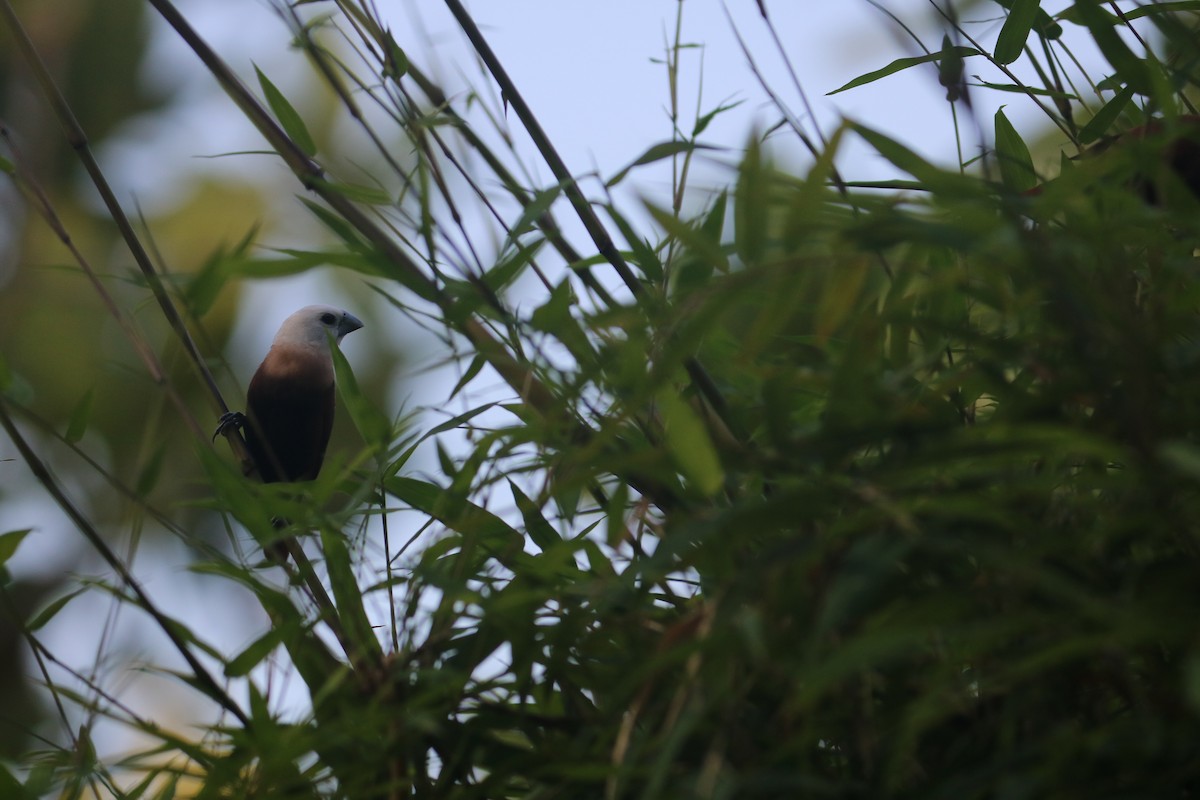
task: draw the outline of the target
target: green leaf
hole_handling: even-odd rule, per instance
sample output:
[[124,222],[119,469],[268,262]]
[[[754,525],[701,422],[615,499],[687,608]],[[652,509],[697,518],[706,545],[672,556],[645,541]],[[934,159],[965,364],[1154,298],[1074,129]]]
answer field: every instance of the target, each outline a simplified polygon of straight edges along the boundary
[[496,556],[515,550],[520,551],[524,537],[492,512],[461,497],[453,497],[443,488],[434,484],[405,476],[394,476],[385,481],[386,490],[415,509],[423,512],[436,519],[448,528],[467,536],[477,537],[487,550]]
[[546,520],[538,506],[523,493],[510,479],[509,485],[518,509],[521,513],[525,523],[525,529],[531,539],[543,552],[562,542],[562,538],[556,529]]
[[187,306],[194,316],[201,317],[208,313],[231,275],[231,268],[246,258],[258,233],[258,225],[253,225],[234,246],[227,251],[224,246],[220,246],[209,255],[205,262],[192,276],[185,285],[184,296]]
[[357,251],[365,250],[366,246],[356,230],[344,219],[329,209],[306,197],[299,197],[300,201],[324,224],[350,248]]
[[314,156],[317,151],[316,144],[299,114],[282,93],[274,85],[256,65],[255,70],[261,87],[268,104],[284,131],[303,152],[310,156]]
[[1200,12],[1200,0],[1178,0],[1174,2],[1156,2],[1151,5],[1145,5],[1126,10],[1123,12],[1126,19],[1131,21],[1141,18],[1159,15],[1169,15]]
[[[1034,13],[1034,21],[1032,25],[1033,30],[1037,32],[1039,36],[1049,40],[1054,40],[1060,38],[1063,32],[1062,26],[1049,14],[1039,8]],[[1018,0],[993,0],[999,5],[1006,9],[1012,10]]]
[[5,765],[0,764],[0,796],[14,800],[34,800],[40,794],[29,790],[18,781]]
[[160,475],[166,452],[165,444],[160,443],[139,473],[135,485],[135,492],[140,496],[144,496],[150,493],[157,484]]
[[881,133],[856,123],[848,123],[848,127],[864,139],[884,157],[896,166],[917,178],[923,189],[957,195],[978,196],[982,187],[976,179],[953,172],[948,172],[935,166],[904,145]]
[[483,283],[490,290],[497,293],[512,284],[532,262],[535,255],[545,244],[545,238],[539,237],[534,240],[520,246],[512,254],[501,260],[483,275]]
[[[769,215],[771,170],[764,160],[761,145],[755,140],[750,143],[740,166],[734,196],[734,243],[737,254],[746,265],[756,264],[766,251]],[[718,199],[709,215],[710,221],[718,212],[723,221],[726,198],[722,195]]]
[[658,405],[663,421],[665,441],[676,467],[688,480],[691,484],[705,496],[711,496],[720,490],[724,482],[724,476],[718,456],[702,420],[680,396],[673,387],[666,387],[657,394]]
[[692,133],[693,138],[702,134],[717,115],[733,109],[741,105],[743,101],[740,100],[732,103],[722,104],[713,110],[698,117],[694,125]]
[[997,40],[992,56],[1001,64],[1010,64],[1019,58],[1029,34],[1037,18],[1040,7],[1040,0],[1012,0],[1009,12]]
[[466,369],[449,394],[447,400],[451,400],[477,376],[487,362],[486,358],[481,355],[475,355]]
[[359,657],[370,653],[373,657],[369,663],[377,663],[381,652],[381,646],[373,631],[363,603],[363,594],[359,587],[352,560],[342,531],[322,528],[320,533],[327,574],[337,608],[339,619],[346,634],[353,643]]
[[390,420],[362,392],[359,387],[349,364],[339,347],[331,341],[331,353],[333,358],[337,387],[351,418],[365,443],[378,454],[386,452],[391,438],[392,428]]
[[507,249],[510,245],[515,244],[521,236],[533,229],[534,225],[547,213],[549,209],[562,193],[563,183],[549,188],[535,192],[533,199],[525,206],[519,218],[510,226],[503,249]]
[[81,587],[54,600],[28,622],[26,627],[32,632],[40,629],[51,620],[74,598],[87,591],[87,587]]
[[383,188],[318,179],[310,179],[313,183],[344,196],[354,201],[370,205],[392,205],[394,201],[391,195]]
[[89,389],[75,406],[69,418],[67,429],[64,435],[65,441],[72,444],[79,442],[86,432],[91,416],[95,391]]
[[1002,108],[997,110],[994,118],[995,130],[996,153],[1002,181],[1009,190],[1018,193],[1026,191],[1037,185],[1038,180],[1029,150],[1018,133],[1005,116]]
[[1158,455],[1161,460],[1179,472],[1195,480],[1200,480],[1200,448],[1187,442],[1177,440],[1162,444],[1158,450]]
[[409,71],[409,62],[405,53],[396,42],[389,28],[384,33],[386,48],[383,75],[397,82]]
[[827,96],[832,95],[876,81],[883,78],[918,65],[939,61],[945,58],[952,58],[963,59],[980,54],[980,51],[974,48],[959,45],[922,56],[902,58],[892,62],[884,68],[862,75],[837,89],[827,93]]
[[[963,59],[956,55],[949,55],[941,60],[938,66],[938,83],[947,89],[947,99],[953,102],[958,100],[961,95],[961,88],[964,65]],[[944,34],[942,45],[943,52],[950,52],[953,45],[948,35]]]
[[1133,87],[1126,87],[1100,109],[1096,114],[1080,131],[1079,138],[1081,143],[1088,144],[1096,141],[1104,135],[1130,104],[1135,93]]
[[617,226],[629,247],[631,252],[627,259],[640,266],[644,279],[653,284],[660,284],[663,279],[664,270],[662,262],[655,250],[635,229],[618,209],[611,204],[607,204],[603,207]]
[[0,566],[4,565],[15,553],[17,549],[23,540],[33,529],[21,529],[0,534]]
[[629,488],[625,482],[621,482],[616,487],[609,499],[608,505],[606,509],[606,542],[609,547],[616,548],[629,534],[625,519],[629,503]]
[[1101,52],[1125,82],[1128,87],[1138,94],[1147,95],[1151,93],[1153,83],[1150,73],[1151,68],[1146,61],[1135,55],[1117,32],[1112,17],[1096,1],[1082,0],[1074,4],[1073,9],[1077,14],[1079,19],[1088,29]]
[[858,257],[840,260],[829,266],[817,306],[815,318],[816,334],[819,342],[827,342],[830,336],[835,333],[849,314],[857,305],[867,275],[871,268],[870,256],[863,255]]
[[224,673],[229,678],[243,677],[247,674],[266,658],[282,643],[284,636],[284,630],[272,628],[249,645],[225,664]]
[[1025,85],[992,83],[984,81],[978,81],[969,85],[991,90],[1023,95],[1030,95],[1071,100],[1077,100],[1078,96],[1072,93]]
[[650,147],[637,158],[622,169],[606,182],[605,187],[611,188],[623,180],[633,168],[652,163],[684,153],[689,153],[699,150],[718,150],[719,148],[691,141],[677,140],[672,140],[655,144]]
[[564,280],[552,289],[550,297],[531,313],[529,323],[534,329],[552,335],[565,345],[574,357],[583,362],[590,362],[593,358],[591,345],[578,319],[570,312],[576,301],[574,293],[569,280]]

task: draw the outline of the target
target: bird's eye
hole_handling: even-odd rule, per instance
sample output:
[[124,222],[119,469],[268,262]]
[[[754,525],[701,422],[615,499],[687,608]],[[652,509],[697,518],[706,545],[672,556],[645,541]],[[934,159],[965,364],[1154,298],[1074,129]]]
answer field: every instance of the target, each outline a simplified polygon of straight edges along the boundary
[[336,322],[336,317],[331,313],[326,312],[321,315],[320,320],[323,324],[328,325],[332,325]]

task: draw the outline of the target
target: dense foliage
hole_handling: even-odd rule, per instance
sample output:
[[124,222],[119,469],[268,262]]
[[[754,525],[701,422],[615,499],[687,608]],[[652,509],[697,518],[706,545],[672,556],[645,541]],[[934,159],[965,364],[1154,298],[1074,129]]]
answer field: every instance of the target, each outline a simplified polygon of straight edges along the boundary
[[[1033,2],[1014,1],[990,53],[950,19],[943,49],[867,77],[934,64],[960,110],[981,86],[963,83],[974,62],[1033,62],[1047,85],[1021,89],[1044,108],[1069,156],[1046,178],[1002,112],[994,118],[994,147],[964,169],[934,166],[882,132],[848,122],[815,147],[815,165],[801,178],[775,170],[762,140],[749,141],[731,184],[696,215],[653,207],[654,235],[639,232],[633,208],[585,196],[564,175],[551,187],[522,187],[369,12],[372,3],[310,3],[337,16],[294,21],[296,38],[351,111],[373,103],[386,115],[359,115],[380,145],[381,186],[357,187],[321,171],[322,151],[289,101],[262,75],[263,107],[236,82],[226,87],[315,196],[306,202],[342,243],[328,252],[273,254],[278,269],[302,270],[324,259],[363,275],[392,309],[440,332],[463,363],[456,395],[480,398],[468,411],[428,431],[392,423],[339,363],[340,390],[366,448],[296,494],[247,481],[228,458],[202,450],[214,509],[267,543],[272,515],[287,516],[309,552],[288,575],[213,547],[195,568],[251,588],[274,624],[242,653],[206,653],[249,698],[235,702],[228,683],[194,671],[183,676],[227,709],[199,742],[167,733],[98,698],[85,701],[158,737],[163,750],[116,765],[51,750],[5,778],[15,793],[109,782],[120,797],[189,792],[201,797],[796,797],[897,798],[1189,797],[1200,793],[1200,647],[1194,614],[1200,609],[1200,352],[1196,122],[1189,116],[1197,50],[1188,9],[1148,6],[1128,20],[1085,0],[1053,21]],[[518,206],[487,266],[468,254],[445,176],[455,147],[484,155],[472,185],[499,186]],[[249,675],[280,647],[310,693],[311,713],[281,718]],[[237,249],[171,293],[187,320],[200,319],[223,284],[262,265]],[[1060,82],[1068,37],[1093,38],[1116,72],[1089,95]],[[906,178],[869,186],[841,176],[833,164],[850,140],[864,141]],[[391,522],[385,560],[353,546],[397,505],[418,511],[431,532],[412,550],[399,545],[423,525]],[[688,134],[649,149],[643,163],[695,158],[707,117]],[[544,276],[537,302],[512,301],[513,286],[553,253],[570,268]],[[349,31],[366,79],[321,44],[332,24]],[[479,39],[475,44],[523,126],[532,118]],[[414,450],[442,440],[437,477],[407,469]],[[593,249],[578,254],[554,218],[578,213]],[[1140,22],[1159,48],[1135,55],[1123,32]],[[225,81],[217,56],[192,43],[211,72]],[[402,166],[383,143],[407,136]],[[204,644],[184,630],[177,646],[201,654]],[[152,2],[185,37],[187,22]]]

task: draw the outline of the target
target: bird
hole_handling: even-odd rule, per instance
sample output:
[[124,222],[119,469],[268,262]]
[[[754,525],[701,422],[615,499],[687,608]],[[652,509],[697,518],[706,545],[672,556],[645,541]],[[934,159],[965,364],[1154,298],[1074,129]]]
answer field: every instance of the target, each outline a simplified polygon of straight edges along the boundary
[[332,428],[334,409],[334,369],[331,348],[340,344],[344,336],[363,327],[363,323],[349,312],[327,305],[311,305],[300,309],[285,319],[275,336],[268,352],[251,379],[246,397],[246,412],[226,412],[220,419],[214,438],[232,428],[241,428],[256,471],[264,483],[291,482],[314,480],[320,472]]

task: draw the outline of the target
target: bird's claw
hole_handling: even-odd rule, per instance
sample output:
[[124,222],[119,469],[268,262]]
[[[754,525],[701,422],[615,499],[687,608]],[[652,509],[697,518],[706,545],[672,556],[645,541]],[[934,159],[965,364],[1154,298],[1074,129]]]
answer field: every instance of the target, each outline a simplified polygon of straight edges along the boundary
[[230,429],[239,430],[243,427],[246,421],[246,417],[242,412],[236,411],[229,411],[222,414],[212,438],[213,442],[218,436],[224,434]]

